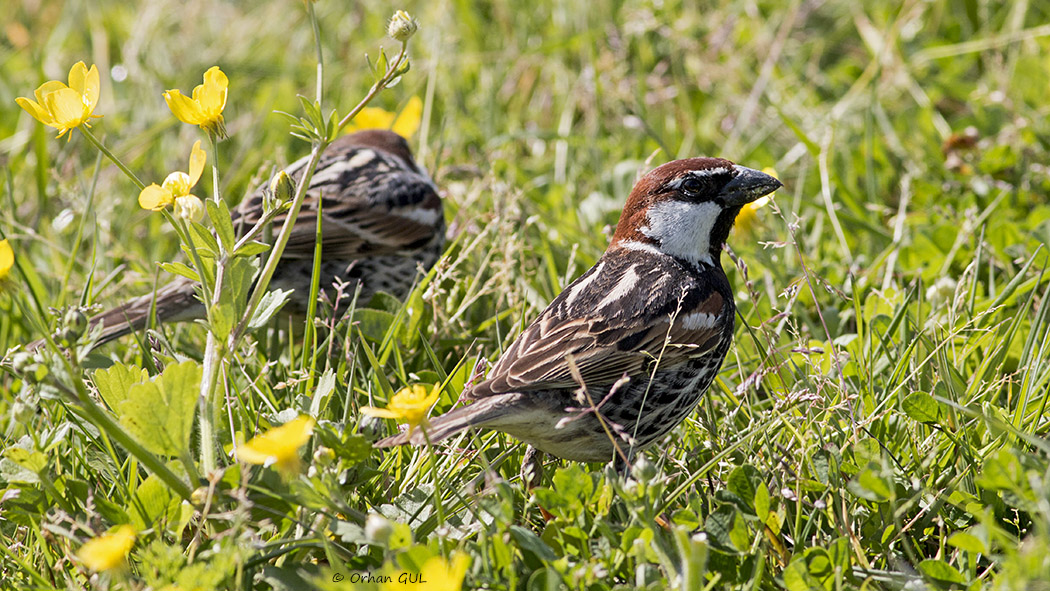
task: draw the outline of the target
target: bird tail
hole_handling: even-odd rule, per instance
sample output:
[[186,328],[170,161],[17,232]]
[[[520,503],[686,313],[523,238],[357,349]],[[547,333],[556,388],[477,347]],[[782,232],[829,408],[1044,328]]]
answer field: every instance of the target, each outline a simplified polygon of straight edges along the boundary
[[416,446],[424,445],[428,438],[431,443],[436,443],[456,435],[470,428],[484,425],[498,418],[506,415],[508,411],[507,401],[501,400],[504,396],[490,397],[467,406],[461,407],[431,420],[426,426],[380,440],[373,445],[377,448],[386,448],[409,444]]
[[100,345],[145,328],[149,320],[151,308],[155,305],[157,322],[179,322],[204,317],[204,309],[195,292],[195,283],[182,277],[168,284],[157,289],[156,292],[135,298],[115,308],[109,310],[91,319],[91,326],[102,325],[102,331],[96,346]]

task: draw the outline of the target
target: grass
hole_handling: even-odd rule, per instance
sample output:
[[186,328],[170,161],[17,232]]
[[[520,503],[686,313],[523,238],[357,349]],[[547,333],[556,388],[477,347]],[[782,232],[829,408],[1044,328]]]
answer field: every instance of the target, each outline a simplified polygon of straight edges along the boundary
[[[373,103],[395,111],[414,95],[424,99],[423,125],[410,143],[443,191],[452,239],[444,259],[406,304],[383,298],[315,339],[290,339],[277,330],[256,330],[225,358],[215,427],[225,449],[302,413],[319,420],[296,477],[219,457],[226,470],[196,478],[200,442],[192,399],[120,387],[114,403],[94,376],[96,368],[142,368],[171,380],[201,364],[207,330],[198,325],[163,326],[150,342],[128,337],[83,359],[49,348],[36,360],[6,358],[0,378],[3,437],[0,565],[5,588],[198,589],[399,588],[402,573],[425,573],[432,589],[448,564],[465,570],[464,589],[746,589],[1049,588],[1050,576],[1050,465],[1047,440],[1050,329],[1045,248],[1050,238],[1049,11],[1043,3],[936,0],[891,4],[734,2],[701,6],[675,0],[516,4],[453,0],[394,7],[376,2],[316,4],[324,63],[323,105],[345,114],[373,84],[363,55],[398,47],[383,34],[393,8],[409,9],[422,25],[410,44],[412,69]],[[217,63],[232,80],[225,120],[232,137],[218,146],[219,190],[232,206],[278,166],[310,152],[275,111],[303,114],[295,94],[313,97],[317,64],[312,26],[301,2],[160,1],[138,4],[45,1],[17,6],[0,40],[0,227],[19,261],[0,292],[0,346],[5,350],[77,324],[68,307],[102,309],[168,280],[156,262],[187,261],[169,222],[136,207],[137,188],[75,131],[68,143],[26,116],[13,102],[81,60],[98,65],[104,82],[94,133],[148,184],[183,166],[200,130],[174,120],[160,95],[167,88],[191,89]],[[469,434],[432,450],[371,451],[368,440],[391,431],[394,423],[361,418],[360,406],[382,406],[403,385],[447,383],[433,413],[447,412],[474,370],[492,359],[561,289],[598,259],[637,173],[666,160],[699,154],[723,156],[751,167],[774,166],[785,187],[723,258],[741,312],[735,342],[723,371],[695,414],[649,453],[628,480],[603,466],[553,462],[540,488],[528,493],[517,476],[524,446],[498,433]],[[94,573],[75,557],[83,543],[122,523],[139,532],[127,568]],[[175,435],[169,447],[126,425],[130,445],[105,426],[125,397],[162,410],[152,431]],[[148,453],[190,490],[190,502],[142,462]],[[198,195],[215,189],[206,173]]]

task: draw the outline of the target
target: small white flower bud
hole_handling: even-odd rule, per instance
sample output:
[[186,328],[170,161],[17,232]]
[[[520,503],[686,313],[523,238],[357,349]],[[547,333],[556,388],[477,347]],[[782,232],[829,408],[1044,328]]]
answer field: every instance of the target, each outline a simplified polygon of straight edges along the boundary
[[398,10],[392,17],[388,26],[387,32],[390,37],[402,43],[406,42],[418,29],[418,24],[416,20],[404,10]]
[[174,215],[179,218],[187,221],[198,222],[204,217],[205,209],[203,202],[197,197],[193,195],[185,195],[175,199],[173,210]]

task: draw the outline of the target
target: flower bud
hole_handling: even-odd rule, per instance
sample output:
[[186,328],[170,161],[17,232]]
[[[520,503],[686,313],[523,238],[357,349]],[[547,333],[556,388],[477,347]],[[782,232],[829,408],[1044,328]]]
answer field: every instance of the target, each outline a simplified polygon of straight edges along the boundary
[[321,467],[329,467],[335,459],[335,452],[330,448],[323,446],[319,446],[315,451],[313,455],[314,463]]
[[88,320],[86,315],[80,309],[72,308],[66,312],[63,319],[63,323],[68,330],[75,334],[75,338],[83,334],[88,325]]
[[390,37],[402,43],[406,42],[418,29],[418,22],[404,10],[398,10],[392,17],[388,26],[387,32]]
[[20,351],[13,354],[10,359],[11,369],[17,375],[28,373],[33,367],[35,362],[32,354],[24,351]]
[[191,222],[198,222],[204,217],[205,209],[203,202],[197,197],[193,195],[186,195],[181,197],[176,197],[174,205],[173,212],[176,217]]
[[394,531],[393,526],[387,518],[379,514],[372,513],[367,516],[365,524],[364,531],[367,540],[371,543],[379,545],[386,545]]
[[640,455],[636,460],[631,470],[631,475],[639,481],[647,484],[657,477],[659,473],[655,465],[650,462],[644,455]]
[[270,184],[270,190],[275,202],[274,206],[278,208],[291,200],[294,192],[294,187],[292,181],[287,173],[283,170],[274,176]]
[[203,507],[209,496],[209,489],[206,487],[199,487],[192,491],[191,498],[191,502],[194,506]]

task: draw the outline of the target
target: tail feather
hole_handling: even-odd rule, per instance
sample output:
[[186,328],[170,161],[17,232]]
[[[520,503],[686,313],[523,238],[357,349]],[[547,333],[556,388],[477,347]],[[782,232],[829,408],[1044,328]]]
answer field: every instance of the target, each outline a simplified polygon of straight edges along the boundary
[[436,443],[456,435],[472,427],[483,426],[493,420],[508,414],[508,405],[502,396],[490,397],[467,406],[461,407],[431,420],[426,426],[380,440],[373,445],[377,448],[386,448],[409,444],[416,446],[424,445],[428,438],[431,443]]
[[181,278],[159,288],[156,292],[135,298],[122,305],[107,311],[91,319],[91,326],[102,325],[102,332],[96,345],[100,345],[145,328],[149,320],[150,310],[155,300],[157,322],[179,322],[204,317],[204,308],[196,296],[194,287],[195,283]]

